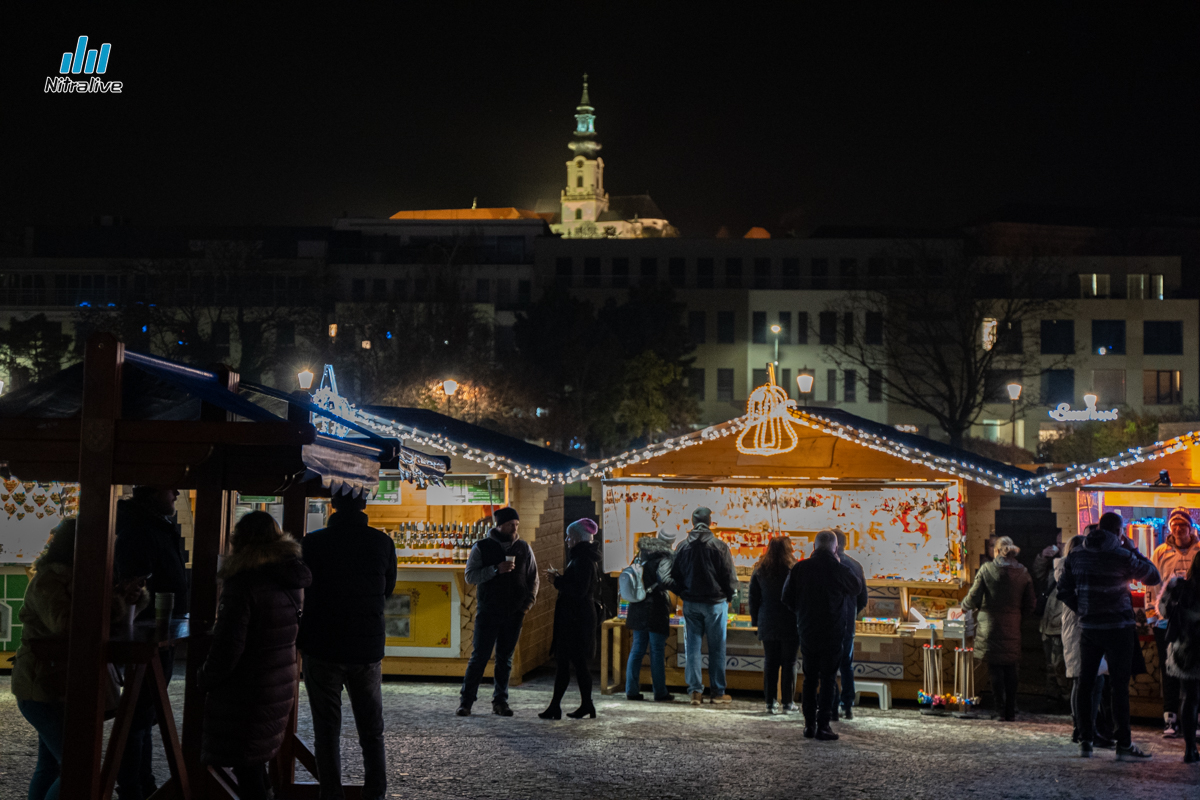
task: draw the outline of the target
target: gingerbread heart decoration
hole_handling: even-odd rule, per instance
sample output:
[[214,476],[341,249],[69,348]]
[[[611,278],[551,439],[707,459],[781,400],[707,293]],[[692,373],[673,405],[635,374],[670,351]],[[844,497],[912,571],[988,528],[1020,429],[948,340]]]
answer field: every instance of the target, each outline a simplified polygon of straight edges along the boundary
[[25,513],[21,512],[22,513],[17,513],[16,516],[18,520],[23,520]]
[[45,494],[36,494],[33,498],[35,504],[40,507],[45,504],[47,498]]
[[18,487],[20,482],[14,479],[6,479],[2,481],[6,491],[10,493],[14,491]]

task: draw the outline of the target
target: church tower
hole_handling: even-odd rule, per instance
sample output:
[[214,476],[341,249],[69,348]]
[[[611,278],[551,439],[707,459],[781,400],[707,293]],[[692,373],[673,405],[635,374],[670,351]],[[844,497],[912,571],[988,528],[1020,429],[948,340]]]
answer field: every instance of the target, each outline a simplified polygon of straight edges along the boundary
[[575,113],[576,127],[573,140],[567,146],[576,155],[567,163],[567,184],[561,195],[561,223],[565,237],[594,237],[598,235],[597,222],[609,206],[608,194],[604,191],[603,178],[604,162],[597,155],[602,146],[596,140],[594,108],[590,104],[586,72],[583,77],[583,89],[581,99]]

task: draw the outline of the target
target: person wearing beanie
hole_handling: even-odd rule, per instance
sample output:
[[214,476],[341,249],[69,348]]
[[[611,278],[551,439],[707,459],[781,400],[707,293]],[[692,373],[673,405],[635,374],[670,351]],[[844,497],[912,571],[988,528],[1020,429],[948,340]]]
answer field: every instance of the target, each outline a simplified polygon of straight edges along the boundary
[[685,543],[677,552],[672,567],[672,580],[683,600],[685,628],[685,672],[691,704],[699,707],[703,695],[702,654],[703,638],[708,638],[709,658],[710,702],[714,704],[729,704],[733,699],[726,693],[725,650],[729,603],[737,594],[737,579],[731,553],[727,544],[714,536],[711,531],[711,511],[705,507],[697,507],[692,513],[692,528]]
[[539,584],[536,559],[530,545],[519,538],[520,517],[516,509],[505,507],[493,512],[494,526],[487,536],[472,547],[464,570],[466,582],[476,586],[476,615],[472,650],[461,689],[458,716],[469,716],[488,661],[495,650],[493,701],[493,714],[512,717],[513,713],[507,702],[513,656],[525,616],[536,600]]
[[654,535],[642,536],[638,541],[638,555],[635,561],[642,567],[642,580],[646,595],[643,601],[629,603],[625,627],[631,631],[632,642],[626,669],[626,697],[631,700],[642,700],[640,677],[643,660],[648,649],[650,656],[650,669],[655,702],[671,702],[675,698],[667,692],[665,673],[665,645],[670,632],[670,619],[673,609],[668,593],[674,589],[671,579],[671,570],[674,555],[672,549],[675,539],[675,529],[665,525]]
[[555,608],[552,650],[556,658],[556,674],[552,699],[547,709],[538,715],[543,719],[562,719],[561,701],[569,684],[571,667],[574,669],[582,700],[579,708],[567,716],[577,719],[587,716],[595,718],[596,712],[592,699],[592,685],[590,662],[594,654],[596,634],[600,621],[597,614],[596,589],[599,583],[600,553],[593,541],[598,529],[596,523],[590,519],[581,519],[570,524],[564,533],[569,555],[567,565],[561,574],[553,565],[545,571],[558,592]]
[[1178,715],[1181,703],[1181,680],[1167,672],[1167,626],[1165,609],[1163,605],[1163,591],[1172,578],[1185,578],[1200,548],[1200,541],[1188,508],[1178,507],[1170,512],[1167,524],[1168,531],[1164,543],[1155,548],[1151,559],[1163,580],[1157,587],[1147,587],[1146,608],[1157,613],[1153,631],[1159,656],[1160,673],[1164,704],[1164,738],[1178,738],[1180,734]]
[[1106,659],[1109,669],[1118,759],[1127,758],[1139,759],[1150,757],[1131,741],[1129,714],[1129,686],[1137,643],[1134,633],[1135,620],[1129,588],[1129,582],[1138,581],[1149,587],[1160,584],[1160,575],[1152,562],[1138,551],[1131,540],[1121,533],[1121,516],[1111,512],[1102,516],[1099,525],[1083,536],[1081,546],[1074,546],[1064,561],[1058,585],[1058,597],[1066,607],[1076,613],[1080,630],[1080,669],[1077,695],[1080,708],[1080,751],[1082,757],[1092,757],[1096,712],[1093,691],[1101,660]]

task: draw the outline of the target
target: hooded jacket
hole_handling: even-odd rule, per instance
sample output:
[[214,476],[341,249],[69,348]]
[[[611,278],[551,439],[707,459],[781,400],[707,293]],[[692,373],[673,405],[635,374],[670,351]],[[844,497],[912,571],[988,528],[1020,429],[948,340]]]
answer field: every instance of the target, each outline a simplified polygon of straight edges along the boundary
[[301,559],[301,545],[288,537],[273,542],[249,546],[226,557],[220,575],[223,587],[210,650],[200,673],[200,684],[207,692],[202,739],[202,761],[207,764],[238,767],[265,763],[277,753],[283,741],[292,705],[296,674],[296,642],[304,600],[304,589],[310,585],[313,575]]
[[857,597],[861,590],[861,583],[853,568],[839,561],[833,551],[817,550],[809,558],[796,562],[785,581],[782,592],[782,602],[795,612],[798,635],[802,645],[824,642],[841,642],[848,626],[853,625]]
[[[40,658],[32,652],[31,645],[35,640],[68,636],[71,609],[72,565],[63,563],[38,564],[38,571],[28,585],[19,615],[23,627],[22,644],[12,661],[11,692],[19,700],[53,703],[64,702],[66,694],[66,661]],[[124,599],[113,591],[111,603],[111,620],[115,623],[125,618],[129,608]],[[114,681],[109,687],[109,708],[115,708],[118,690]],[[149,603],[147,592],[143,590],[137,608],[142,611]]]
[[1038,594],[1043,593],[1050,587],[1043,613],[1042,621],[1039,627],[1040,633],[1047,636],[1062,636],[1062,613],[1063,605],[1058,598],[1056,565],[1061,559],[1051,559],[1039,554],[1035,557],[1032,573]]
[[365,512],[344,510],[333,513],[327,528],[306,535],[302,541],[303,559],[312,574],[312,585],[307,594],[298,647],[306,654],[335,663],[368,664],[383,660],[385,644],[384,611],[386,598],[391,596],[395,586],[397,568],[395,546],[389,535],[369,526]]
[[1150,587],[1160,584],[1159,572],[1149,560],[1135,549],[1123,546],[1118,535],[1099,528],[1083,537],[1082,545],[1073,546],[1065,561],[1058,587],[1058,597],[1067,606],[1078,614],[1080,627],[1084,629],[1109,629],[1134,626],[1135,622],[1128,583],[1137,580]]
[[553,582],[558,593],[554,615],[554,638],[552,649],[559,654],[567,654],[589,660],[594,653],[594,647],[599,621],[597,615],[595,592],[599,579],[600,550],[595,543],[584,541],[571,548],[567,564],[562,574],[554,576]]
[[174,593],[173,616],[179,618],[187,615],[189,608],[189,582],[183,550],[183,541],[174,523],[141,501],[129,499],[118,501],[116,519],[116,539],[114,555],[114,573],[118,581],[150,576],[146,585],[150,595],[150,603],[139,617],[153,620],[155,594],[162,592]]
[[1200,549],[1200,540],[1195,541],[1188,548],[1177,548],[1169,539],[1154,549],[1151,559],[1161,578],[1161,583],[1156,587],[1148,587],[1146,601],[1147,608],[1156,610],[1161,617],[1166,617],[1161,602],[1164,589],[1173,577],[1185,577]]
[[1032,614],[1036,607],[1036,599],[1029,571],[1013,558],[998,557],[980,568],[970,590],[961,605],[965,609],[978,611],[974,651],[974,657],[996,665],[1011,665],[1020,663],[1021,651],[1021,620],[1023,615]]
[[737,591],[737,581],[731,553],[727,544],[714,536],[707,524],[697,523],[689,534],[687,541],[676,554],[672,567],[672,580],[684,601],[712,604],[731,601]]
[[668,593],[672,588],[670,578],[673,561],[673,552],[670,543],[654,536],[646,536],[639,540],[639,556],[643,570],[643,583],[647,594],[644,601],[629,604],[625,627],[633,631],[646,631],[669,635],[672,607]]

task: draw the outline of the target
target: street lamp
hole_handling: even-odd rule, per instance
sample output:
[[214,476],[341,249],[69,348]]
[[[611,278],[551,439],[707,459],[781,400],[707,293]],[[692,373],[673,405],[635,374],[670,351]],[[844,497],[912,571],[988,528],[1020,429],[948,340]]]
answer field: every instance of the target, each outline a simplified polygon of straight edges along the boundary
[[806,408],[808,403],[808,399],[813,389],[815,376],[805,366],[798,374],[796,379],[798,388],[804,400]]
[[1085,404],[1089,409],[1095,406],[1098,400],[1097,395],[1093,393],[1086,393],[1083,397]]
[[1012,404],[1012,415],[1011,419],[1012,431],[1012,443],[1015,447],[1017,443],[1016,424],[1016,418],[1017,404],[1023,388],[1021,384],[1013,382],[1007,385],[1007,391]]
[[779,361],[779,335],[783,328],[778,324],[774,324],[769,328],[774,335],[774,358],[773,362],[777,368],[778,367]]
[[299,386],[302,390],[307,391],[311,388],[314,378],[314,373],[307,368],[297,373],[297,377]]
[[454,395],[457,390],[459,385],[456,381],[450,379],[443,382],[442,387],[443,391],[448,397]]

